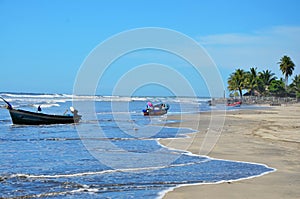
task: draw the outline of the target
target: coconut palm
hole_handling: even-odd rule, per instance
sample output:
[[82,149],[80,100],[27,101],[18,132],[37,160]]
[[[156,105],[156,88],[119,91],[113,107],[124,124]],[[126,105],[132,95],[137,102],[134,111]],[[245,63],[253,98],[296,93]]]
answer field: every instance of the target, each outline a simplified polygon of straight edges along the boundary
[[246,77],[246,72],[242,69],[236,69],[236,71],[232,73],[228,79],[228,87],[229,91],[234,91],[238,90],[239,92],[240,97],[242,100],[242,90],[245,89]]
[[293,72],[295,65],[291,59],[291,58],[285,55],[286,56],[284,56],[279,60],[281,61],[277,63],[280,64],[280,69],[282,72],[285,78],[285,88],[287,88],[288,84],[288,77],[292,75],[293,73]]
[[254,95],[254,91],[257,90],[258,86],[258,81],[257,68],[253,68],[253,66],[248,73],[247,71],[246,79],[246,83],[245,87],[249,90],[250,95],[252,96]]
[[265,93],[267,92],[272,81],[277,79],[277,76],[276,78],[275,73],[272,73],[271,70],[264,70],[261,72],[259,72],[259,88],[260,92]]
[[275,96],[282,97],[286,95],[285,83],[284,82],[282,78],[279,80],[273,80],[270,85],[269,90],[271,94]]
[[300,75],[296,75],[293,80],[292,84],[291,85],[291,89],[294,93],[295,92],[297,98],[299,98],[300,96]]

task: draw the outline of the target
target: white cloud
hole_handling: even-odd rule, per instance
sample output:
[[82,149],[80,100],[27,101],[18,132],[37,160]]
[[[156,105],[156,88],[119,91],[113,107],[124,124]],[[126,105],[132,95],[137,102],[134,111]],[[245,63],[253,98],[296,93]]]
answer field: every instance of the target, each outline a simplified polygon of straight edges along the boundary
[[254,42],[258,43],[261,38],[257,37],[254,35],[250,35],[234,33],[227,33],[229,34],[215,35],[210,35],[202,37],[199,38],[201,44],[204,45],[215,45],[219,46],[220,45],[225,46],[230,45],[228,46],[236,45],[240,45],[251,44]]
[[283,55],[287,55],[291,57],[296,66],[293,74],[300,74],[300,26],[278,26],[266,29],[258,30],[248,34],[233,33],[202,36],[197,39],[204,47],[221,70],[224,68],[228,69],[232,68],[232,72],[236,68],[243,68],[247,70],[251,67],[258,67],[259,70],[269,69],[276,73],[277,77],[281,77],[281,73],[279,69],[278,62]]

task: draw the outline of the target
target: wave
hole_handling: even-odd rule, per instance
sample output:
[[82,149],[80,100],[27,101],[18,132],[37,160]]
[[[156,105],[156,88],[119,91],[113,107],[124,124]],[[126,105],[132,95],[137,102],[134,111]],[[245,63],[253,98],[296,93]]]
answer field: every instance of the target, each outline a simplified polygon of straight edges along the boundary
[[109,170],[93,171],[77,173],[69,174],[64,174],[46,175],[22,174],[23,173],[17,174],[13,174],[6,176],[0,176],[0,181],[3,181],[14,178],[32,178],[36,179],[41,178],[48,178],[46,179],[53,178],[67,178],[78,177],[95,175],[99,175],[115,173],[130,172],[142,172],[168,168],[179,167],[205,163],[211,161],[211,159],[207,158],[204,159],[204,160],[193,162],[184,163],[172,164],[164,166],[143,167],[134,168],[114,169]]
[[12,103],[13,107],[17,108],[26,106],[37,107],[42,104],[42,107],[47,108],[55,106],[61,106],[57,103],[64,103],[73,99],[71,98],[66,98],[65,96],[58,94],[15,94],[5,93],[1,93],[1,96],[7,101],[11,103]]
[[100,115],[105,115],[118,114],[122,114],[126,115],[131,114],[136,114],[143,115],[141,110],[140,112],[138,111],[101,111],[103,112],[98,112],[95,114]]
[[118,101],[122,102],[139,101],[145,101],[160,102],[164,101],[178,103],[187,103],[185,102],[192,103],[197,103],[206,102],[211,98],[189,97],[156,97],[134,96],[114,96],[92,95],[85,95],[63,94],[54,94],[32,93],[8,93],[2,92],[0,95],[6,99],[6,98],[11,100],[14,99],[23,99],[27,100],[32,99],[47,99],[64,100],[72,101],[70,100],[76,101],[85,100],[106,101]]
[[30,93],[26,94],[22,93],[1,93],[2,97],[3,96],[14,98],[50,98],[61,97],[64,95],[60,94],[36,94]]
[[42,108],[58,107],[60,106],[60,105],[56,103],[51,103],[53,104],[50,103],[48,104],[40,104],[42,105],[36,104],[32,105],[33,107],[38,108],[40,106]]
[[[72,190],[63,191],[49,192],[37,194],[30,195],[26,195],[13,197],[14,198],[45,198],[59,196],[73,195],[75,194],[86,193],[90,194],[102,192],[108,191],[106,187],[93,188],[95,187],[91,186],[78,184],[72,184],[74,185],[70,185],[70,189],[72,187],[76,188]],[[64,186],[66,184],[65,182]]]

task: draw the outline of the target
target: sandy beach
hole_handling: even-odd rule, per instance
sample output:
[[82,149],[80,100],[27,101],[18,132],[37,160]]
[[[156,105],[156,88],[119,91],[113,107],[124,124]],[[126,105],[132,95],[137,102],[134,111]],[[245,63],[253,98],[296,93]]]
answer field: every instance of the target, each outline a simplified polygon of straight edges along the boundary
[[[259,110],[247,110],[227,111],[226,113],[224,126],[221,134],[216,144],[207,155],[213,158],[259,163],[260,163],[276,169],[276,171],[262,176],[244,180],[232,182],[225,182],[218,184],[210,184],[183,186],[176,188],[165,195],[163,199],[178,199],[187,198],[191,199],[206,198],[228,198],[232,199],[239,198],[282,199],[293,199],[300,198],[300,104],[293,104]],[[211,115],[208,113],[200,113],[200,119],[192,114],[182,115],[182,123],[174,123],[169,126],[194,127],[195,123],[199,123],[198,132],[187,138],[169,140],[160,140],[160,143],[169,147],[180,149],[186,149],[195,154],[199,154],[199,150],[209,125]],[[168,119],[180,119],[179,116],[168,116]]]

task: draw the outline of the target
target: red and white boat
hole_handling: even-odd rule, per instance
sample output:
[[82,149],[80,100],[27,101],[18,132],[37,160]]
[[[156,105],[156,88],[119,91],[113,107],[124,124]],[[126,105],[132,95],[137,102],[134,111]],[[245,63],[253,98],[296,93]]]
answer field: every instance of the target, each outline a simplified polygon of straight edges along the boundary
[[240,107],[242,103],[241,101],[238,101],[234,102],[229,102],[228,101],[227,106],[232,107]]

